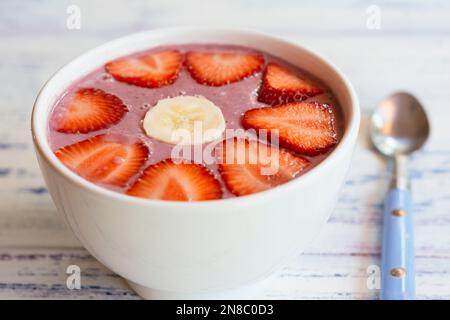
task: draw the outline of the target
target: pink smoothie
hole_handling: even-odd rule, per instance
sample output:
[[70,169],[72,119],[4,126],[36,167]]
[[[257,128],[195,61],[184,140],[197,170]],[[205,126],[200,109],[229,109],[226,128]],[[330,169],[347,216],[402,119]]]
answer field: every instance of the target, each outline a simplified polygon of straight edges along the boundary
[[[244,112],[250,109],[267,106],[263,103],[257,101],[257,90],[261,81],[262,71],[239,82],[217,87],[212,87],[200,84],[193,79],[185,68],[181,69],[178,79],[172,85],[152,89],[140,87],[117,81],[105,71],[103,65],[72,84],[59,99],[52,110],[48,130],[48,139],[52,150],[101,134],[119,134],[129,137],[134,140],[139,139],[147,145],[150,151],[149,159],[143,169],[149,165],[170,157],[173,145],[156,140],[146,135],[143,130],[142,121],[147,111],[161,99],[182,95],[199,95],[203,96],[221,108],[226,122],[226,129],[242,129],[241,118]],[[64,108],[66,108],[72,96],[80,88],[99,88],[120,98],[127,107],[129,111],[119,123],[107,129],[95,131],[85,134],[73,134],[61,133],[53,129],[52,124]],[[326,85],[303,70],[297,68],[278,58],[262,52],[266,64],[270,62],[275,62],[286,67],[321,87],[324,93],[307,100],[325,102],[335,107],[336,121],[335,126],[339,140],[343,132],[343,122],[341,109],[333,95]],[[210,51],[219,50],[246,52],[254,50],[248,48],[226,45],[187,44],[183,45],[164,46],[150,49],[144,52],[153,52],[171,49],[176,49],[183,53],[188,51],[199,50],[206,50]],[[207,164],[209,168],[223,185],[224,198],[235,197],[225,187],[215,164]],[[333,149],[333,148],[326,153],[313,157],[307,157],[312,163],[309,170],[323,160]],[[141,173],[130,179],[128,186],[121,188],[108,186],[104,187],[120,192],[125,192],[129,185],[133,184]],[[139,55],[143,52],[130,55]]]

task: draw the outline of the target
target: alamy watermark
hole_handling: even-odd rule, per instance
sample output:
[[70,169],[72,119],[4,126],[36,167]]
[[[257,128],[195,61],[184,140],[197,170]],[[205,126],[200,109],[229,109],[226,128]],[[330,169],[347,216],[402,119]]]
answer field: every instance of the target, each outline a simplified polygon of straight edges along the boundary
[[66,280],[66,285],[69,290],[80,290],[81,288],[81,270],[79,266],[77,265],[69,265],[66,270],[66,273],[68,276]]
[[67,6],[66,13],[67,13],[66,26],[68,30],[77,30],[81,29],[81,8],[77,5],[72,5],[74,4]]
[[377,265],[371,265],[367,267],[366,272],[367,274],[366,285],[369,290],[379,290],[381,286],[381,270],[379,266]]
[[381,29],[381,8],[377,5],[371,5],[367,7],[366,12],[367,15],[366,26],[369,30],[377,30]]

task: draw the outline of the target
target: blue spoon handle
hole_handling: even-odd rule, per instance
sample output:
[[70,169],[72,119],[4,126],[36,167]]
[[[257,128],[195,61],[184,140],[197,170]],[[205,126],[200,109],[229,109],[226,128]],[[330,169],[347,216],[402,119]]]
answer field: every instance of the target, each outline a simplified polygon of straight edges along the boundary
[[384,213],[384,223],[382,253],[381,284],[381,300],[408,300],[415,299],[415,280],[413,223],[412,200],[410,191],[396,188],[389,190],[385,200]]

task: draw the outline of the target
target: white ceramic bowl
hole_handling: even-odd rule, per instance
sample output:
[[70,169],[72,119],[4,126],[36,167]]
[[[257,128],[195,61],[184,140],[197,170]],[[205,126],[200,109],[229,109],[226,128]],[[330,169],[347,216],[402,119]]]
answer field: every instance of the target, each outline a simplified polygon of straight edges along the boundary
[[[72,61],[57,72],[43,87],[34,106],[32,121],[32,132],[39,164],[54,202],[78,238],[91,254],[113,271],[125,278],[138,293],[145,297],[183,297],[215,297],[219,293],[253,283],[266,277],[292,255],[299,252],[327,220],[337,199],[339,190],[344,181],[357,136],[360,114],[357,96],[348,80],[333,64],[309,50],[279,38],[251,31],[223,29],[177,28],[155,30],[131,35],[108,43],[92,50]],[[324,81],[336,95],[344,111],[346,132],[336,149],[317,167],[300,177],[271,190],[244,197],[194,203],[148,200],[131,197],[104,189],[83,179],[65,167],[52,153],[47,140],[47,125],[49,112],[59,96],[72,82],[108,61],[128,53],[160,45],[178,43],[218,43],[242,45],[265,51],[308,71]]]

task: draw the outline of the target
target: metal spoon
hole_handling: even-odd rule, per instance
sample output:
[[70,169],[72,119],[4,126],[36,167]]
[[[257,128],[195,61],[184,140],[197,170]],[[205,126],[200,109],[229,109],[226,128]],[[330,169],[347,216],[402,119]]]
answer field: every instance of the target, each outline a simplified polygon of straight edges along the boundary
[[380,153],[394,161],[394,171],[389,190],[385,198],[381,277],[381,300],[398,300],[415,299],[415,283],[413,229],[413,217],[409,175],[407,165],[408,155],[421,147],[428,138],[430,129],[428,120],[425,112],[418,100],[409,93],[400,92],[392,95],[383,100],[373,113],[371,120],[371,140]]

